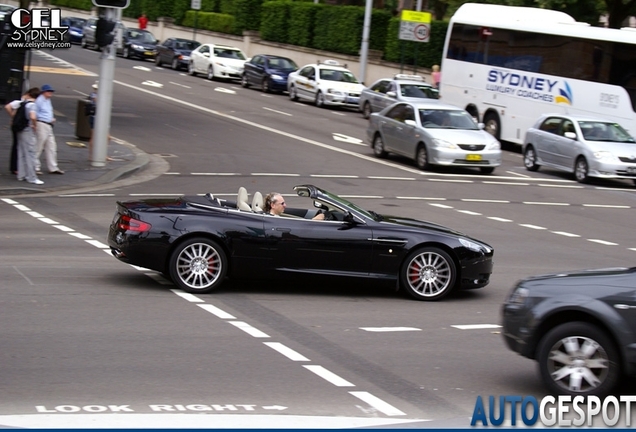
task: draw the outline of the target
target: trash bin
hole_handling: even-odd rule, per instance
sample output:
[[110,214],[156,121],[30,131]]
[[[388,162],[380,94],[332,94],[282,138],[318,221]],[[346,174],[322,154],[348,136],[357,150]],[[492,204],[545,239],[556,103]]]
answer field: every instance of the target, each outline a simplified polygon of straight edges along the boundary
[[86,115],[86,106],[91,104],[90,100],[84,99],[80,99],[78,102],[76,118],[76,137],[80,139],[88,140],[91,136],[90,117]]

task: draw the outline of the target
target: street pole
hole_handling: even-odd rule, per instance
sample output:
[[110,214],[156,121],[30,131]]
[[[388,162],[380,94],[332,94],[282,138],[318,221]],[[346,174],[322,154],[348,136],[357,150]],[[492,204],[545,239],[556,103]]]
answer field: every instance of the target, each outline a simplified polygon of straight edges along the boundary
[[[90,156],[92,167],[101,167],[105,166],[108,152],[108,146],[111,114],[112,108],[113,85],[116,56],[116,48],[113,42],[111,44],[103,48],[100,59],[99,74],[99,81],[93,138],[92,154]],[[117,18],[117,9],[100,7],[98,15],[111,21],[116,22]]]
[[373,0],[366,0],[363,29],[362,41],[360,53],[360,72],[359,77],[361,82],[364,83],[366,79],[366,73],[367,63],[369,44],[369,39],[371,20],[371,13],[373,4]]

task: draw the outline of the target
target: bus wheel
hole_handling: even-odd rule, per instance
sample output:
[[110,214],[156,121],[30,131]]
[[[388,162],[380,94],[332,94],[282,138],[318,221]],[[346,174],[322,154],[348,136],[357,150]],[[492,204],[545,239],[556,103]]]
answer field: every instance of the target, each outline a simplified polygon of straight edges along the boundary
[[500,121],[498,115],[491,113],[487,113],[484,118],[485,130],[499,140],[500,138]]
[[528,171],[536,171],[539,169],[539,165],[536,163],[536,159],[537,159],[535,150],[532,145],[528,145],[524,153],[523,161],[524,165]]

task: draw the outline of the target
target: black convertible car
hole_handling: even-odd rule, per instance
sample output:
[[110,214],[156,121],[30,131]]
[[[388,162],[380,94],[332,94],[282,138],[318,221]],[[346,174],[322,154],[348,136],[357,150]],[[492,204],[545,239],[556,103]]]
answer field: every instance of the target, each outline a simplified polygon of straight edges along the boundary
[[[282,274],[302,274],[376,279],[399,284],[411,297],[420,300],[439,300],[455,289],[472,289],[487,286],[492,269],[493,248],[487,244],[440,225],[411,219],[382,215],[361,208],[335,195],[312,185],[301,185],[294,188],[297,194],[312,201],[311,209],[287,208],[281,217],[262,213],[262,193],[255,192],[250,204],[246,188],[240,187],[236,201],[217,198],[211,195],[119,202],[109,231],[108,242],[114,256],[124,262],[161,272],[187,293],[205,293],[216,289],[226,277],[275,277]],[[317,213],[324,213],[324,220],[312,220]]]

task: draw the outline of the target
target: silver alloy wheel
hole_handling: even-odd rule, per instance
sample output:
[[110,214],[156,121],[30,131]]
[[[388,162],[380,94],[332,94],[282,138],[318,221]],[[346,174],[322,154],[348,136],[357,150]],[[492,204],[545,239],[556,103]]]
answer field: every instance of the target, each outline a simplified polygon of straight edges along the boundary
[[129,58],[130,58],[129,48],[128,47],[124,47],[123,53],[123,57],[128,59]]
[[585,183],[588,179],[588,173],[589,169],[588,164],[585,158],[581,156],[577,160],[575,164],[575,177],[577,181],[581,183]]
[[428,156],[426,146],[422,143],[418,148],[416,155],[416,159],[415,159],[417,167],[422,170],[429,168]]
[[225,272],[224,262],[219,252],[213,245],[202,242],[196,242],[186,246],[178,254],[174,266],[175,274],[178,279],[180,285],[183,284],[187,288],[200,292],[213,286]]
[[210,65],[208,69],[207,79],[210,80],[214,80],[214,70],[212,65]]
[[380,134],[377,134],[374,138],[373,144],[373,148],[374,154],[376,157],[381,158],[385,157],[387,155],[382,138]]
[[292,101],[297,101],[298,99],[297,92],[296,94],[296,89],[294,85],[291,85],[289,88],[289,96]]
[[266,93],[270,92],[270,88],[269,79],[266,77],[264,77],[261,84],[261,90]]
[[363,111],[362,109],[363,117],[363,118],[367,119],[370,117],[372,110],[371,112],[371,107],[369,102],[365,102],[365,103],[363,106]]
[[315,104],[318,107],[324,107],[325,98],[324,97],[323,93],[319,91],[316,97]]
[[424,249],[413,255],[407,262],[405,272],[403,275],[404,283],[413,297],[417,296],[418,299],[431,300],[440,298],[448,293],[452,288],[454,281],[454,265],[449,256],[440,250],[433,248],[428,249]]
[[534,149],[533,146],[529,145],[526,149],[526,150],[524,154],[523,162],[526,169],[530,171],[537,171],[539,167],[536,162],[536,154]]

